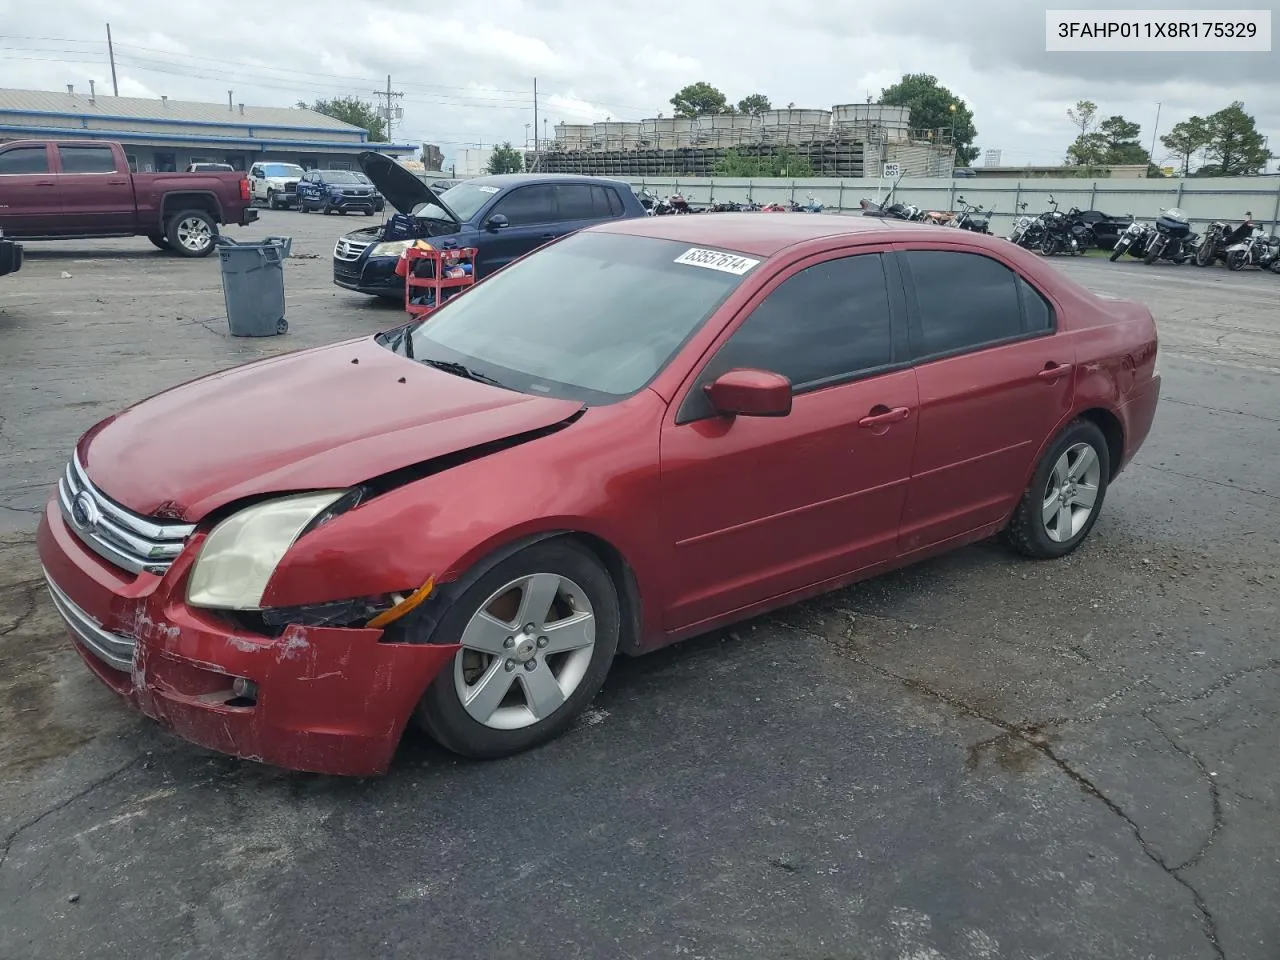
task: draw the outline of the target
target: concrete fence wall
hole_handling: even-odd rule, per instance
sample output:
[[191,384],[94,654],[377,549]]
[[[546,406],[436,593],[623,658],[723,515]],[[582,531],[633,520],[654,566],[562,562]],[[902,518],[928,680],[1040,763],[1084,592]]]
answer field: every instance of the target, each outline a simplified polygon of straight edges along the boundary
[[[1007,234],[1019,204],[1026,203],[1025,213],[1038,214],[1050,209],[1048,201],[1052,195],[1064,212],[1073,207],[1100,210],[1112,216],[1132,215],[1140,219],[1153,219],[1164,209],[1176,206],[1184,211],[1198,230],[1214,220],[1239,222],[1249,210],[1258,224],[1269,225],[1271,232],[1280,232],[1280,177],[1109,180],[1065,179],[1002,179],[976,178],[911,178],[899,182],[895,199],[928,209],[955,210],[960,197],[993,212],[991,226],[993,233]],[[884,197],[892,184],[874,179],[847,179],[621,178],[638,188],[646,187],[661,196],[679,192],[695,204],[729,201],[784,202],[793,199],[803,204],[810,195],[823,203],[828,211],[857,211],[862,198]]]

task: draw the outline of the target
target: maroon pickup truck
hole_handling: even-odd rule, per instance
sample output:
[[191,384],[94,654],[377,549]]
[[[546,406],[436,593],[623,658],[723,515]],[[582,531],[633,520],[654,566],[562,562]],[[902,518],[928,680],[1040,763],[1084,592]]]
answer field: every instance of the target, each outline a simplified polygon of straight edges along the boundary
[[257,219],[257,212],[251,205],[249,183],[243,172],[131,173],[125,154],[119,143],[102,141],[47,141],[21,140],[0,144],[0,230],[10,239],[23,241],[134,236],[146,236],[158,247],[186,257],[203,257],[212,253],[220,224],[248,225]]

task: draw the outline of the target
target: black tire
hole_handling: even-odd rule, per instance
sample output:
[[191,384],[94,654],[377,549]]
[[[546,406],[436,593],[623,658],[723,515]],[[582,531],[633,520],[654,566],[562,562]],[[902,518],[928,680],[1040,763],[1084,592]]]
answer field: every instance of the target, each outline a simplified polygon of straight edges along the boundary
[[1240,251],[1236,251],[1229,254],[1227,258],[1227,266],[1230,271],[1237,271],[1244,269],[1246,254]]
[[268,188],[266,203],[266,205],[269,209],[274,210],[278,209],[278,204],[275,195],[274,190]]
[[1272,262],[1269,269],[1274,273],[1280,274],[1280,257],[1278,259]]
[[367,209],[363,211],[365,216],[372,217],[375,211],[371,209]]
[[332,207],[327,201],[320,207],[320,212],[325,215],[330,215],[334,212]]
[[1154,246],[1148,248],[1143,259],[1144,264],[1148,266],[1154,264],[1159,257],[1158,248]]
[[569,540],[557,539],[533,544],[498,562],[478,577],[442,614],[427,643],[454,643],[461,637],[466,626],[485,601],[509,582],[537,573],[556,573],[577,583],[588,596],[596,621],[595,646],[588,666],[574,692],[547,718],[518,729],[495,729],[474,719],[463,706],[455,685],[453,660],[435,678],[415,710],[415,719],[435,741],[453,752],[476,759],[495,759],[520,752],[551,740],[562,733],[599,692],[617,651],[620,628],[620,613],[616,588],[606,570],[586,549]]
[[277,334],[280,335],[286,334],[289,328],[288,322],[285,318],[281,318],[277,321],[276,330]]
[[[166,225],[166,236],[173,251],[181,256],[189,258],[199,258],[209,256],[216,246],[215,240],[218,235],[218,227],[213,218],[206,211],[198,209],[188,209],[179,211],[170,217]],[[207,226],[207,243],[198,247],[192,247],[184,244],[180,238],[185,224],[200,221]]]
[[305,201],[299,198],[298,203],[298,212],[305,214],[311,212]]
[[[1101,512],[1109,483],[1111,467],[1109,450],[1105,437],[1099,427],[1089,420],[1077,419],[1067,425],[1048,449],[1037,466],[1031,480],[1002,535],[1004,540],[1018,552],[1035,559],[1056,559],[1074,551],[1088,535]],[[1099,478],[1092,512],[1078,532],[1068,540],[1058,541],[1050,537],[1043,517],[1048,489],[1056,463],[1070,448],[1082,442],[1091,446],[1099,466]]]
[[170,251],[172,248],[168,239],[164,234],[157,234],[148,235],[149,241],[160,250]]
[[1213,242],[1207,240],[1197,249],[1194,260],[1196,265],[1202,267],[1207,267],[1211,265],[1214,259],[1213,254]]
[[1056,251],[1057,245],[1056,238],[1051,234],[1046,234],[1040,243],[1040,251],[1043,256],[1052,256]]

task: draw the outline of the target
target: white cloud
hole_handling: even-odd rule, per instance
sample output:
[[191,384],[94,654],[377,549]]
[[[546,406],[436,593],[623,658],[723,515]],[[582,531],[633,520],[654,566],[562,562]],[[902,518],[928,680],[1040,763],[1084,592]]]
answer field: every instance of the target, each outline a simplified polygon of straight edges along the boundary
[[[908,72],[927,72],[966,100],[975,112],[979,148],[1001,148],[1007,163],[1059,162],[1074,134],[1065,107],[1081,98],[1094,99],[1103,115],[1120,114],[1142,125],[1142,143],[1149,143],[1157,101],[1162,103],[1159,133],[1192,114],[1208,114],[1239,98],[1275,144],[1280,144],[1280,88],[1274,82],[1275,55],[1170,58],[1130,55],[1079,57],[1044,54],[1044,7],[1097,6],[1096,0],[1052,0],[1041,5],[1018,0],[912,0],[850,8],[816,0],[793,0],[783,7],[760,0],[738,0],[731,17],[702,18],[686,1],[651,0],[640,17],[617,5],[584,5],[578,0],[497,0],[463,11],[390,5],[380,0],[307,0],[305,31],[296,8],[280,8],[279,30],[263,27],[246,8],[204,4],[183,6],[157,0],[62,0],[55,28],[38,4],[8,3],[0,31],[0,86],[62,90],[68,82],[86,90],[91,76],[102,94],[110,90],[103,19],[111,17],[122,94],[225,102],[229,88],[239,102],[287,106],[301,99],[350,95],[371,99],[390,74],[405,116],[394,132],[398,141],[436,141],[448,152],[475,142],[524,141],[525,125],[533,123],[533,83],[537,77],[540,122],[637,119],[671,111],[669,98],[687,83],[705,80],[722,89],[731,101],[761,91],[777,105],[823,108],[867,99]],[[1194,0],[1160,0],[1161,7],[1196,6]],[[57,41],[29,41],[17,37],[63,37]]]

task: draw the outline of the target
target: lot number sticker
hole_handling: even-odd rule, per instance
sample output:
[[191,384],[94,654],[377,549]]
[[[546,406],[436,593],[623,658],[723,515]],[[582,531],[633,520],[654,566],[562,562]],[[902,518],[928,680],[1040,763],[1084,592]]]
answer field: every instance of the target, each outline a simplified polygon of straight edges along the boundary
[[899,163],[884,163],[882,175],[883,179],[898,179],[901,175],[901,168]]
[[691,248],[674,260],[675,263],[697,266],[742,276],[758,264],[759,260],[719,251],[700,248]]

